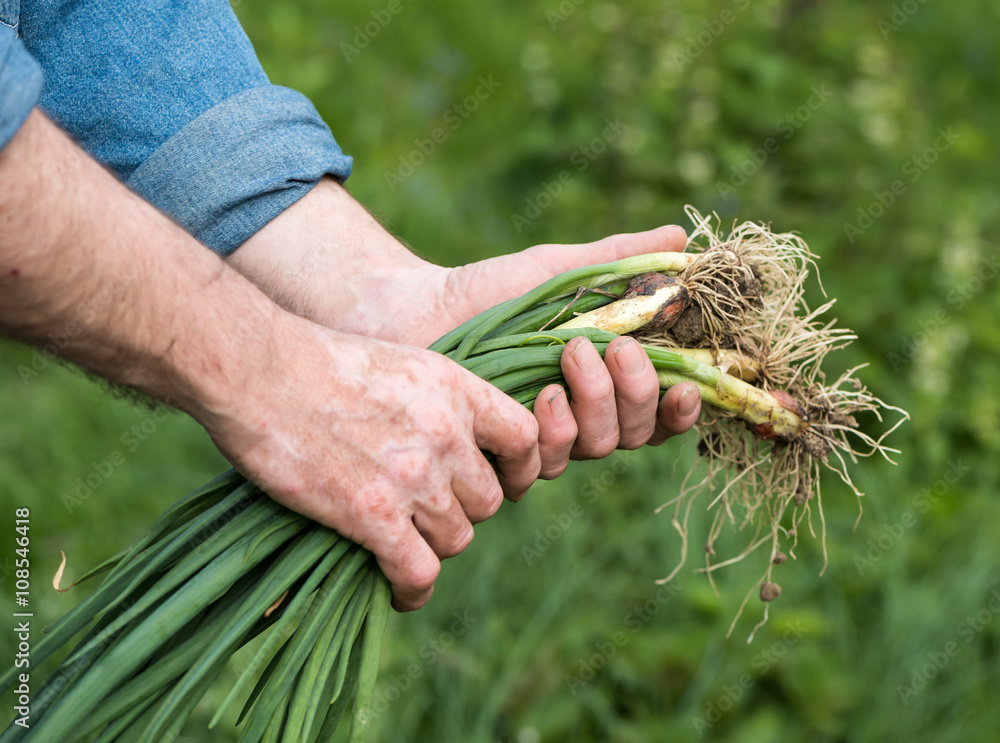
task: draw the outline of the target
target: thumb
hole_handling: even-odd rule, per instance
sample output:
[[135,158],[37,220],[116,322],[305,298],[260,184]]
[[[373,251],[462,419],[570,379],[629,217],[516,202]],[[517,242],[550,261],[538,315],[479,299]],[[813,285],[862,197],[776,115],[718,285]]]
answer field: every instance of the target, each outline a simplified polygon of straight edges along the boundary
[[669,225],[642,232],[612,235],[594,242],[576,245],[549,244],[532,247],[525,252],[554,275],[579,267],[611,262],[637,255],[656,252],[678,252],[683,250],[687,241],[687,233],[678,225]]
[[553,244],[539,245],[517,253],[497,257],[453,269],[449,278],[449,296],[454,298],[449,306],[456,325],[501,301],[521,295],[550,278],[573,268],[606,263],[645,253],[682,251],[686,244],[688,236],[680,226],[672,225],[643,232],[613,235],[591,243],[575,245]]

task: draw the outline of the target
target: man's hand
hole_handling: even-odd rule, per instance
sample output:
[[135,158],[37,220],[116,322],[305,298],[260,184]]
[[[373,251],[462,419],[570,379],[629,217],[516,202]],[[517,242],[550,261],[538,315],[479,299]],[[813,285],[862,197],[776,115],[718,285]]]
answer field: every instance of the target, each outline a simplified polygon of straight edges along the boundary
[[[522,294],[555,275],[575,267],[604,263],[643,253],[682,250],[687,240],[683,229],[672,226],[635,234],[617,235],[584,245],[546,245],[456,268],[442,268],[419,259],[382,228],[338,183],[328,179],[263,229],[229,257],[228,262],[285,307],[330,328],[424,347],[466,320],[500,302]],[[534,407],[539,424],[543,479],[559,476],[571,457],[580,459],[605,457],[617,448],[633,449],[649,443],[654,445],[688,429],[697,418],[701,400],[693,383],[675,386],[658,402],[659,386],[651,363],[635,342],[624,338],[612,342],[603,361],[591,343],[580,338],[568,344],[561,361],[573,403],[557,384],[543,390]]]
[[[216,443],[244,473],[280,502],[331,527],[374,552],[393,587],[394,605],[399,610],[417,609],[429,599],[442,559],[463,552],[473,537],[472,525],[494,515],[504,497],[517,501],[539,475],[538,424],[522,405],[446,358],[430,351],[333,332],[281,312],[273,337],[273,365],[237,378],[248,387],[238,410],[225,408],[205,421]],[[496,472],[481,450],[496,455]]]

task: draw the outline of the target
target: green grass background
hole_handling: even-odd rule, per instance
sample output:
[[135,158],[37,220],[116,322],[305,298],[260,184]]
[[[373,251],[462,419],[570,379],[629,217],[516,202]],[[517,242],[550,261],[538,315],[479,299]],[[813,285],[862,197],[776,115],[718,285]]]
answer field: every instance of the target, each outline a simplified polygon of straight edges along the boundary
[[[684,204],[801,233],[817,254],[840,323],[858,331],[861,340],[829,360],[835,368],[868,362],[863,378],[878,395],[911,411],[913,420],[896,435],[899,467],[866,460],[852,470],[867,496],[856,531],[857,501],[834,477],[824,482],[830,565],[810,539],[776,576],[785,590],[753,644],[744,641],[761,608],[755,600],[731,639],[724,632],[761,565],[738,566],[719,576],[721,598],[688,566],[668,594],[653,583],[675,564],[679,543],[666,515],[652,510],[675,493],[692,457],[680,442],[602,462],[580,463],[479,527],[471,548],[445,565],[432,602],[420,612],[390,619],[371,741],[535,742],[540,741],[992,741],[1000,728],[1000,515],[997,499],[1000,397],[996,393],[1000,284],[990,271],[1000,227],[998,6],[994,3],[712,1],[531,3],[523,0],[392,4],[389,21],[354,39],[388,3],[244,0],[235,6],[273,81],[309,94],[356,165],[350,189],[415,250],[441,262],[459,264],[545,242],[578,242],[684,220]],[[171,501],[227,467],[198,425],[178,414],[162,420],[108,396],[81,375],[4,341],[0,350],[0,617],[13,612],[13,509],[31,507],[35,627],[54,619],[78,599],[46,587],[64,549],[72,577],[136,538]],[[477,86],[481,75],[500,84],[401,184],[387,179]],[[222,689],[207,698],[180,741],[235,741],[232,729],[204,729]],[[62,499],[115,451],[123,461],[79,503]],[[537,531],[565,519],[575,502],[581,512],[529,566],[522,548],[536,546]],[[574,178],[528,225],[513,222],[567,168]],[[580,172],[580,150],[601,134],[609,117],[628,127]],[[900,694],[916,674],[930,677],[914,695]],[[896,180],[898,193],[889,207],[873,207]],[[13,632],[2,630],[5,664],[12,656]],[[0,719],[12,714],[8,695]]]

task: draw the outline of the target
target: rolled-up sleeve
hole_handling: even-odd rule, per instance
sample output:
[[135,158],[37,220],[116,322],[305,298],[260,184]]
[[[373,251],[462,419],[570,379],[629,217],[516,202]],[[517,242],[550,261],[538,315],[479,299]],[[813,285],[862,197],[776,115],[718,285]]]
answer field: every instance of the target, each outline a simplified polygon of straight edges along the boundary
[[239,93],[208,110],[162,144],[126,180],[130,188],[172,216],[201,241],[225,256],[310,190],[327,173],[344,180],[350,172],[352,159],[342,154],[330,132],[308,99],[295,91],[277,86],[264,86]]
[[221,0],[59,0],[22,4],[21,23],[25,44],[45,70],[45,87],[39,106],[136,192],[168,214],[208,247],[225,256],[308,192],[325,175],[346,180],[353,166],[309,100],[300,93],[271,84],[228,3]]
[[16,37],[16,28],[0,20],[0,150],[4,147],[15,135],[39,100],[43,85],[43,77],[39,66]]

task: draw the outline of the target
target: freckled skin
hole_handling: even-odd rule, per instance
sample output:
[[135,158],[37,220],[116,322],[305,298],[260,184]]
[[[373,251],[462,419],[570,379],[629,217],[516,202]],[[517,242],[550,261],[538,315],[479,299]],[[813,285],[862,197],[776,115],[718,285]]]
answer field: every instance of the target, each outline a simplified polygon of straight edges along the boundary
[[[442,356],[425,350],[343,335],[303,322],[295,335],[284,334],[277,342],[297,349],[281,356],[300,360],[284,386],[271,385],[259,392],[270,399],[258,407],[266,412],[248,429],[227,420],[210,430],[222,449],[242,452],[236,464],[278,500],[334,528],[373,551],[396,590],[398,607],[414,608],[426,601],[441,558],[460,553],[472,538],[472,523],[490,517],[504,497],[518,499],[540,473],[536,423],[531,413],[496,389]],[[496,453],[499,471],[494,472],[479,447]]]

